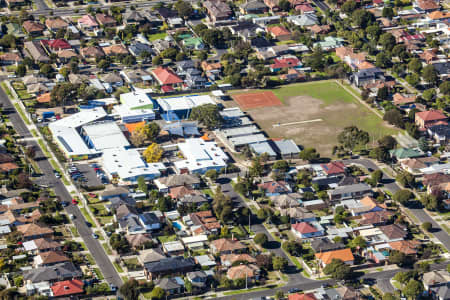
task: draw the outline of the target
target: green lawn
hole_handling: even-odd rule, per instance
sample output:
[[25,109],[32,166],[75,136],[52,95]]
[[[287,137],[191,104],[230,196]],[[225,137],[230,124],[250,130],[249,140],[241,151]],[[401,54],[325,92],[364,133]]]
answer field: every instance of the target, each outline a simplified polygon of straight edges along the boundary
[[[369,133],[373,140],[377,140],[386,135],[396,134],[399,130],[388,125],[377,115],[346,90],[333,80],[289,84],[271,90],[280,100],[285,105],[252,109],[248,112],[258,125],[272,138],[292,138],[297,144],[307,147],[315,147],[324,157],[332,155],[332,149],[337,143],[337,136],[344,128],[353,125]],[[248,91],[230,91],[230,95],[236,94],[249,93]],[[250,93],[265,91],[266,90],[251,90]]]
[[63,182],[65,186],[70,185],[70,183],[65,176],[62,171],[58,166],[58,165],[54,159],[50,159],[50,163],[54,169],[55,170],[60,174],[62,182]]
[[121,273],[123,273],[124,272],[120,265],[115,262],[113,262],[113,264],[118,272]]
[[162,32],[160,33],[152,34],[147,36],[149,41],[154,41],[160,39],[164,39],[167,35],[167,33],[166,32]]
[[170,241],[175,241],[177,237],[176,235],[171,235],[169,236],[159,236],[158,239],[161,243],[172,242]]
[[103,274],[102,273],[99,268],[94,268],[94,272],[96,273],[97,277],[99,280],[103,280],[104,278]]
[[50,157],[51,156],[50,153],[47,148],[42,139],[38,139],[38,143],[43,152],[46,157]]
[[26,124],[27,125],[31,125],[31,123],[25,113],[22,109],[18,103],[14,103],[14,106],[21,117]]
[[12,99],[13,97],[13,96],[10,90],[6,84],[7,83],[1,82],[1,84],[0,84],[3,89],[9,98]]
[[85,207],[80,207],[80,210],[82,213],[87,222],[89,222],[94,227],[95,227],[95,223],[94,221],[89,214]]
[[102,243],[102,245],[107,255],[112,255],[112,251],[108,244],[105,242],[106,243]]
[[72,233],[72,234],[74,237],[78,237],[80,236],[77,229],[75,228],[77,227],[71,226],[70,229]]

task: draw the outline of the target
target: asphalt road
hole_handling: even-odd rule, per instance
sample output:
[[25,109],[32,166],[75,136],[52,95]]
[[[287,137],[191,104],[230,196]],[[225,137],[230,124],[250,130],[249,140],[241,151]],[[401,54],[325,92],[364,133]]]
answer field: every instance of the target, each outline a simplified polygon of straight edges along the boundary
[[[425,222],[430,222],[432,225],[432,233],[445,247],[450,252],[450,237],[448,233],[440,227],[441,226],[432,219],[423,208],[408,207],[407,209],[422,223]],[[357,164],[361,165],[370,170],[377,170],[380,168],[370,160],[366,159],[351,159],[349,160],[344,160],[345,165],[353,164]],[[396,184],[395,179],[393,179],[382,170],[383,174],[384,187],[393,194],[402,188]]]
[[313,0],[314,4],[318,7],[323,11],[325,12],[326,11],[330,9],[330,8],[324,1],[318,0]]
[[[122,281],[98,240],[94,239],[92,236],[92,232],[77,205],[68,205],[65,209],[68,214],[73,214],[75,218],[73,222],[87,247],[103,274],[108,283],[118,286],[122,286]],[[36,150],[36,155],[35,159],[40,168],[43,173],[42,177],[40,181],[45,183],[54,189],[56,195],[60,197],[62,201],[66,201],[70,203],[72,198],[60,179],[57,179],[54,175],[54,170],[49,161],[44,154],[36,141],[27,141],[27,145],[34,147]],[[17,133],[25,138],[33,137],[32,136],[25,124],[7,96],[4,91],[0,88],[0,102],[3,106],[3,110],[9,111],[8,117],[12,123]]]

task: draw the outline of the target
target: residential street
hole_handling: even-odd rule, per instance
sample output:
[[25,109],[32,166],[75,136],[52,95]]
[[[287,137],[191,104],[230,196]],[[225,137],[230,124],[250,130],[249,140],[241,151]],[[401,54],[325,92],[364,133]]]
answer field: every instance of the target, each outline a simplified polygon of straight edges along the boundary
[[[431,222],[433,229],[432,234],[444,245],[446,249],[450,251],[450,237],[448,233],[444,230],[428,215],[424,209],[420,208],[405,208],[409,211],[422,223],[425,222]],[[376,170],[380,169],[375,163],[368,159],[351,159],[347,160],[343,160],[346,165],[352,164],[357,164],[361,165],[370,170]],[[398,185],[393,178],[392,178],[382,170],[383,174],[384,186],[387,190],[393,194],[402,188]]]
[[[73,221],[79,233],[94,259],[100,268],[106,280],[111,284],[118,286],[122,285],[122,280],[104,251],[98,240],[94,239],[92,236],[92,231],[88,226],[78,206],[72,205],[68,205],[65,209],[68,214],[72,214],[76,217]],[[36,150],[36,161],[43,173],[44,182],[54,189],[56,195],[60,197],[62,201],[71,202],[72,197],[68,192],[62,181],[54,176],[54,170],[49,161],[45,156],[40,147],[36,141],[27,141],[28,145],[33,146]],[[3,90],[4,89],[0,89],[0,101],[3,105],[3,111],[7,110],[9,112],[8,116],[18,134],[25,138],[30,138],[32,135],[24,122],[16,111],[10,100]]]

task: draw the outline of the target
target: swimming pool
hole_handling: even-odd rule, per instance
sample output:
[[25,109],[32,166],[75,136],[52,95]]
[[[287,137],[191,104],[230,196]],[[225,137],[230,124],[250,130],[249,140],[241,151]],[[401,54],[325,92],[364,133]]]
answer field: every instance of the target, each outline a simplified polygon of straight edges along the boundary
[[175,221],[173,222],[172,223],[173,227],[174,227],[179,230],[181,230],[183,228],[182,224],[178,223],[180,222]]

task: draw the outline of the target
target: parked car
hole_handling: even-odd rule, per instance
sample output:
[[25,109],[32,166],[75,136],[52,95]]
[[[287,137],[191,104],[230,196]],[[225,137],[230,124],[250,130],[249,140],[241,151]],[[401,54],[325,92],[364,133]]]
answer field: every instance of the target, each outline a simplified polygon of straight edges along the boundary
[[77,205],[78,204],[78,200],[74,198],[73,200],[72,198],[72,204]]
[[96,198],[97,196],[97,194],[93,193],[88,193],[89,196],[93,198]]
[[99,237],[97,234],[93,233],[92,232],[92,236],[94,239],[98,239]]
[[299,288],[292,288],[288,290],[288,293],[297,293],[303,291]]

